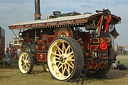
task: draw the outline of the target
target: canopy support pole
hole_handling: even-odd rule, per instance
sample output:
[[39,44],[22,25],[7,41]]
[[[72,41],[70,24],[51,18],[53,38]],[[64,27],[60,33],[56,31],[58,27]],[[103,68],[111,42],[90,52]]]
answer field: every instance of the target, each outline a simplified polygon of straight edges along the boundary
[[11,29],[16,38],[18,38],[13,30],[14,29]]

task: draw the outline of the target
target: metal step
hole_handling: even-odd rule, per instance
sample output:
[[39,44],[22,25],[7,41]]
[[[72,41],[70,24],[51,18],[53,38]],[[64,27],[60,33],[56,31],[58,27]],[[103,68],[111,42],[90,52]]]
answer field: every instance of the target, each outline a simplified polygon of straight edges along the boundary
[[86,69],[83,69],[77,80],[77,85],[82,78],[82,80],[81,85],[83,85],[86,75],[88,71],[89,67],[91,63],[90,61]]

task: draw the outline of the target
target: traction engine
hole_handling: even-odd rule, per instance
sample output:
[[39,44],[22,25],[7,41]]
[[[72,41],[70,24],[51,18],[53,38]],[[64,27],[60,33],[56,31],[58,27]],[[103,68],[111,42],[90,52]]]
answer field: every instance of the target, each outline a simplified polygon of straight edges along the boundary
[[[58,80],[64,81],[68,81],[72,79],[76,79],[80,77],[81,74],[86,73],[83,75],[96,76],[101,76],[106,74],[109,70],[113,61],[114,63],[116,59],[116,54],[112,47],[112,39],[117,37],[118,34],[115,29],[115,25],[119,23],[121,20],[121,18],[114,15],[107,9],[101,10],[103,11],[98,11],[97,10],[95,14],[87,13],[81,14],[77,12],[63,13],[59,11],[55,11],[54,10],[53,15],[47,17],[46,19],[40,20],[41,15],[39,10],[40,9],[36,8],[35,16],[35,20],[26,22],[13,24],[9,26],[9,29],[20,29],[19,36],[23,40],[22,45],[22,52],[19,57],[18,64],[19,68],[22,73],[29,73],[32,71],[34,63],[41,62],[43,62],[43,66],[45,71],[49,71],[54,78]],[[37,6],[34,7],[39,7],[39,0],[35,0]]]

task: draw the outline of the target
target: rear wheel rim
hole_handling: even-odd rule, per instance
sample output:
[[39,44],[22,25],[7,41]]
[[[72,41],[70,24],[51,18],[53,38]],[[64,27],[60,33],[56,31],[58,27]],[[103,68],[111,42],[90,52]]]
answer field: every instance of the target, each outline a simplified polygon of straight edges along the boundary
[[73,49],[72,48],[70,44],[66,41],[62,39],[59,39],[57,40],[51,44],[50,49],[49,47],[48,58],[48,64],[50,71],[54,77],[60,80],[64,80],[66,79],[72,74],[74,67],[75,62]]

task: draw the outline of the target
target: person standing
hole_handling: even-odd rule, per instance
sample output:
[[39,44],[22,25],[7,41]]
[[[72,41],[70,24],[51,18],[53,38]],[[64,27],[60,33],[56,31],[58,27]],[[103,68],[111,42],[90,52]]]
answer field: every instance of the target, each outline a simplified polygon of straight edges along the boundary
[[9,48],[9,52],[11,61],[12,61],[13,55],[12,54],[12,50],[10,46]]
[[19,47],[17,50],[17,60],[19,58],[21,51],[21,49]]
[[6,51],[7,63],[9,66],[11,63],[11,59],[9,51],[9,48],[7,48]]

